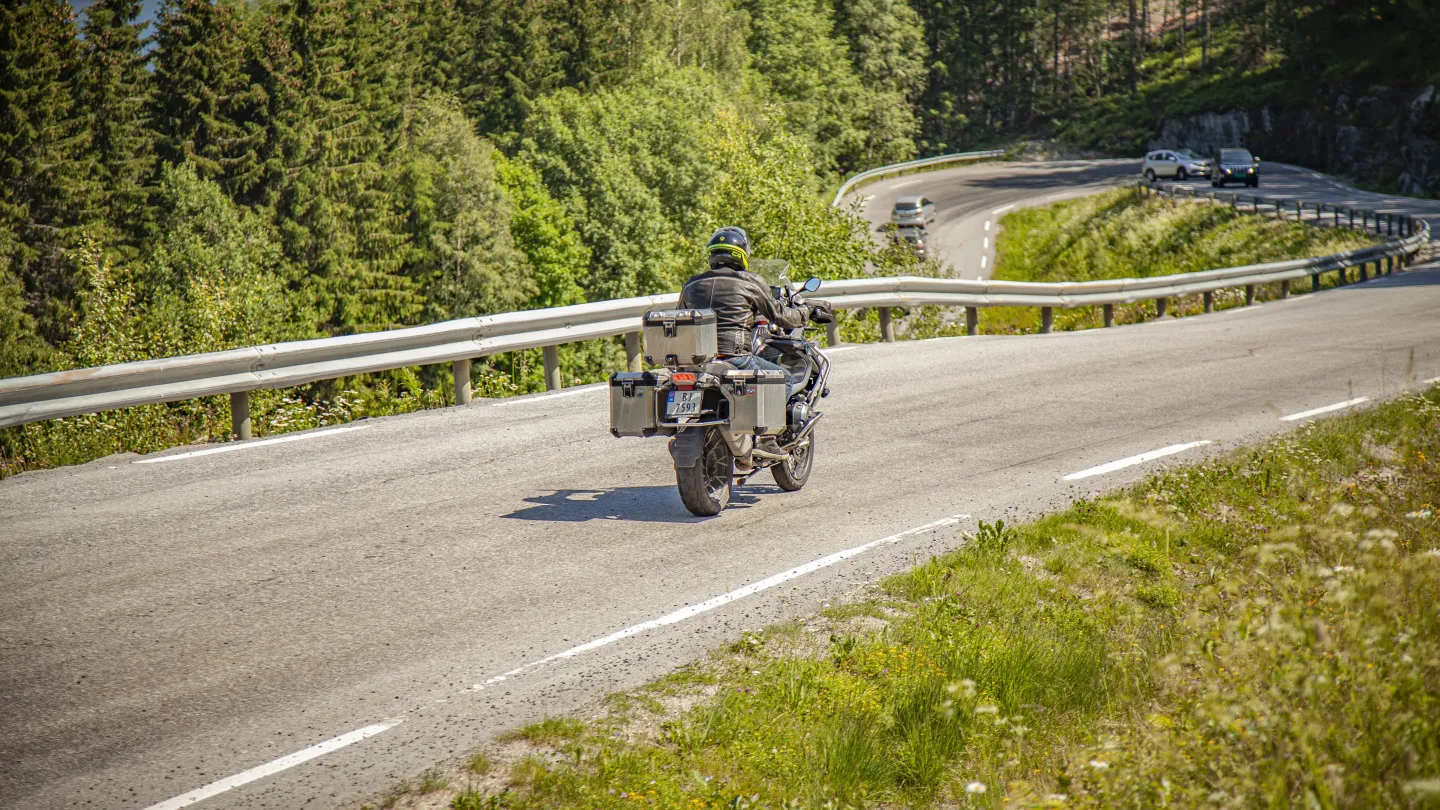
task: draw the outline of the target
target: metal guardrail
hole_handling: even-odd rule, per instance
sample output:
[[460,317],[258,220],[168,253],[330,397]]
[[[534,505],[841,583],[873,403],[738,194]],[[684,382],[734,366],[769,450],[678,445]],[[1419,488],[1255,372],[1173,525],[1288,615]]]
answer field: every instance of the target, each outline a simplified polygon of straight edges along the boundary
[[840,187],[831,203],[832,207],[837,207],[845,196],[864,183],[886,176],[948,163],[964,163],[1000,157],[1004,154],[1003,149],[962,153],[958,153],[921,159],[885,166],[859,173],[849,179]]
[[[642,358],[638,319],[648,308],[674,306],[674,295],[640,297],[478,317],[383,332],[268,345],[0,380],[0,428],[107,410],[224,394],[231,396],[233,434],[241,439],[251,437],[248,393],[371,372],[452,362],[457,405],[470,402],[470,359],[536,347],[544,348],[547,388],[559,388],[558,345],[624,335],[630,368],[638,369]],[[843,280],[826,283],[821,296],[843,309],[878,307],[883,339],[893,341],[890,308],[929,305],[966,307],[968,334],[977,334],[980,306],[1039,306],[1043,331],[1051,331],[1054,307],[1104,306],[1106,327],[1113,324],[1113,305],[1155,299],[1158,312],[1164,315],[1169,298],[1203,293],[1206,312],[1212,309],[1214,290],[1244,286],[1250,304],[1257,284],[1280,282],[1285,296],[1291,280],[1309,275],[1318,290],[1322,273],[1340,271],[1343,284],[1354,267],[1363,281],[1372,265],[1377,275],[1409,260],[1429,239],[1428,225],[1412,218],[1331,206],[1335,224],[1350,227],[1358,214],[1361,228],[1399,236],[1380,246],[1317,258],[1161,277],[1065,283],[1038,283],[910,277]],[[1307,203],[1230,195],[1230,203],[1286,215],[1293,204],[1303,217]],[[1142,192],[1175,195],[1175,191],[1141,184]],[[838,337],[832,324],[829,336],[832,346]],[[1187,188],[1179,196],[1198,196]]]

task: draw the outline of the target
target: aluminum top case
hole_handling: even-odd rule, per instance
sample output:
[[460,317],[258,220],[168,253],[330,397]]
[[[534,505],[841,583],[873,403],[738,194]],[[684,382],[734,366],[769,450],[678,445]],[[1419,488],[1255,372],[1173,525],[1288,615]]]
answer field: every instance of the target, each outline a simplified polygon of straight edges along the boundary
[[715,359],[718,348],[717,320],[713,309],[684,309],[680,310],[659,310],[646,312],[643,318],[644,356],[649,365],[673,368],[681,366],[702,366]]

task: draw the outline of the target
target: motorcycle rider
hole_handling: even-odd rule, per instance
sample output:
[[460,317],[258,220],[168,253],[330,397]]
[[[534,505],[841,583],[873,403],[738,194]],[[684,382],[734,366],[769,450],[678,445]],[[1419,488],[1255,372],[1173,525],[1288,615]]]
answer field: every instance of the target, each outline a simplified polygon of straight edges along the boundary
[[[812,312],[812,305],[788,306],[773,295],[767,281],[761,276],[748,272],[749,237],[741,227],[727,226],[716,231],[707,243],[707,270],[693,276],[683,285],[679,303],[681,309],[711,309],[716,313],[718,358],[739,369],[780,371],[786,374],[787,400],[803,375],[795,375],[780,365],[755,355],[752,348],[752,338],[758,317],[763,316],[772,323],[788,330],[803,327]],[[777,455],[784,454],[773,436],[760,437],[757,445],[760,450]],[[743,471],[747,466],[737,458],[737,468]]]
[[791,307],[776,299],[765,279],[748,271],[749,237],[741,227],[727,226],[715,231],[707,245],[707,261],[709,269],[691,277],[682,287],[679,306],[685,309],[709,309],[715,311],[717,323],[717,345],[719,358],[736,368],[754,370],[772,370],[786,373],[788,398],[799,379],[779,365],[755,355],[752,350],[752,338],[757,318],[762,316],[786,330],[804,327],[812,308],[807,304]]

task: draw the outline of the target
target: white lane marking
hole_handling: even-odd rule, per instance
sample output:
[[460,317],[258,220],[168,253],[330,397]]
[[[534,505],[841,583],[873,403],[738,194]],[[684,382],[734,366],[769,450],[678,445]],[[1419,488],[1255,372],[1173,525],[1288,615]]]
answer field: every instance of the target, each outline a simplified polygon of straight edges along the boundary
[[582,654],[653,629],[678,623],[861,554],[882,545],[895,543],[904,538],[958,523],[970,515],[955,515],[826,556],[700,603],[682,608],[660,617],[643,622],[529,663],[479,684],[469,687],[468,692],[482,691],[486,686],[548,664]]
[[1435,384],[1436,383],[1440,383],[1440,377],[1436,377],[1428,379],[1422,381],[1422,384],[1427,385]]
[[290,768],[383,732],[399,724],[403,720],[398,718],[355,730],[232,776],[217,781],[179,796],[150,806],[147,810],[176,810],[202,801],[235,788]]
[[231,443],[218,447],[166,456],[135,460],[133,464],[147,464],[167,462],[196,457],[242,450],[283,443],[306,440],[324,436],[369,428],[370,424],[361,424],[334,428],[296,435],[284,436],[256,441]]
[[983,238],[983,248],[988,250],[989,244],[988,236]]
[[981,266],[982,270],[985,269],[988,263],[988,256],[982,255],[981,260]]
[[1055,194],[1047,195],[1044,199],[1048,201],[1058,199],[1062,197],[1067,196],[1065,193],[1057,193]]
[[837,352],[858,348],[857,346],[840,346],[842,347],[837,347],[822,349],[822,353],[828,355]]
[[1013,204],[1009,204],[997,209],[992,211],[992,215],[998,215],[1006,211],[1013,209],[1016,206]]
[[1369,401],[1369,397],[1362,396],[1349,400],[1280,417],[1282,421],[1297,421],[1311,417],[1348,408]]
[[992,224],[990,220],[986,220],[984,224],[984,230],[988,232],[990,229]]
[[1064,476],[1064,480],[1078,480],[1098,475],[1105,474],[1167,456],[1212,443],[1209,439],[1193,442],[1169,446],[1087,469]]
[[893,184],[890,188],[894,189],[903,188],[923,182],[925,178],[921,178],[905,182]]
[[545,401],[604,390],[605,384],[600,384],[543,395],[511,400],[496,403],[491,407],[504,407]]

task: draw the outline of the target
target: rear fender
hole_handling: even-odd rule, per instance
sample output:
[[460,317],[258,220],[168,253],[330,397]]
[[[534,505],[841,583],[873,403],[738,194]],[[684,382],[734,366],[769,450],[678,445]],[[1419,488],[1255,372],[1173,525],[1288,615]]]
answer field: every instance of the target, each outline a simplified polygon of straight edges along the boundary
[[688,468],[696,466],[701,459],[704,428],[695,428],[678,431],[669,444],[669,450],[677,468]]

